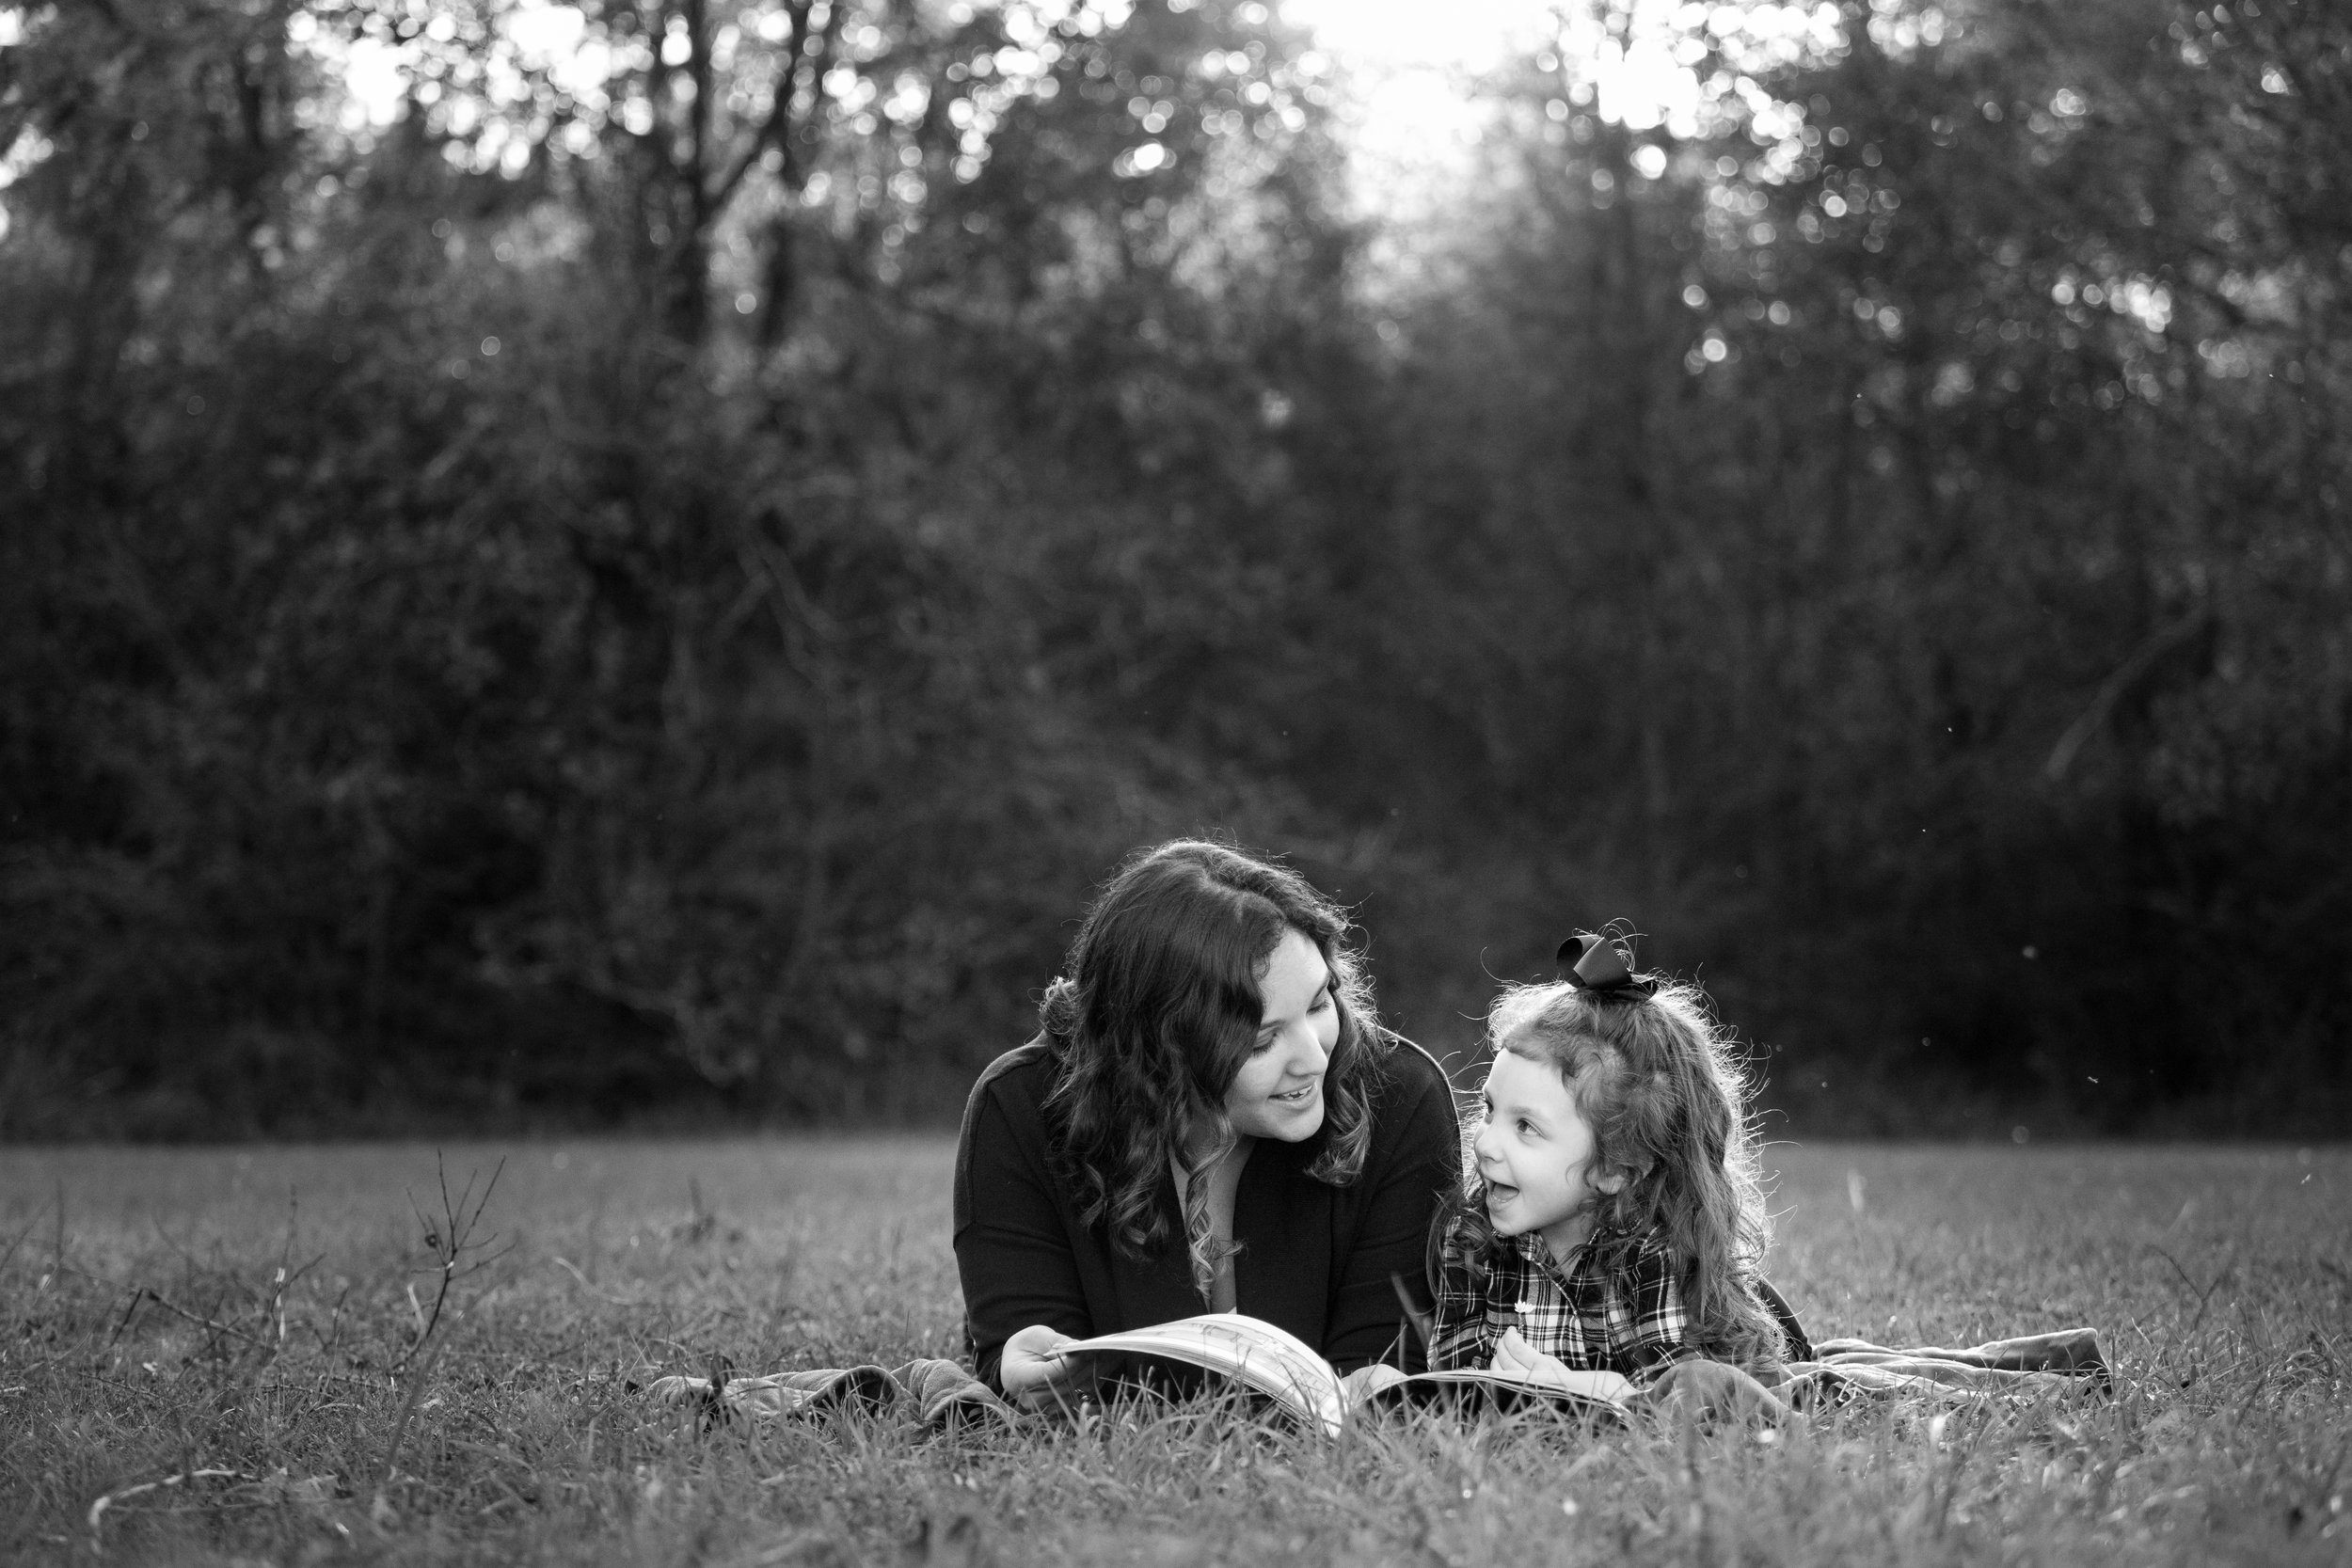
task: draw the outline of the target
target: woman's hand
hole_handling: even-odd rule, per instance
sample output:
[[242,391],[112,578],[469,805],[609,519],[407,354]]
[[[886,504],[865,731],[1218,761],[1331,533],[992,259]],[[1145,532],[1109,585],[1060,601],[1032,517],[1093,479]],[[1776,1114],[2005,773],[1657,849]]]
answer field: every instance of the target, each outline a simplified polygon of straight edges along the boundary
[[1097,1371],[1095,1357],[1085,1353],[1066,1354],[1059,1347],[1078,1342],[1073,1338],[1041,1324],[1024,1328],[1006,1339],[998,1372],[1006,1397],[1018,1407],[1034,1411],[1065,1407],[1092,1392]]
[[1666,1369],[1641,1395],[1642,1403],[1656,1410],[1684,1410],[1699,1421],[1732,1419],[1750,1424],[1776,1425],[1797,1414],[1789,1402],[1740,1368],[1704,1359],[1681,1361]]
[[1489,1370],[1498,1374],[1532,1383],[1571,1390],[1575,1386],[1564,1362],[1554,1356],[1535,1351],[1517,1328],[1504,1332],[1491,1359]]

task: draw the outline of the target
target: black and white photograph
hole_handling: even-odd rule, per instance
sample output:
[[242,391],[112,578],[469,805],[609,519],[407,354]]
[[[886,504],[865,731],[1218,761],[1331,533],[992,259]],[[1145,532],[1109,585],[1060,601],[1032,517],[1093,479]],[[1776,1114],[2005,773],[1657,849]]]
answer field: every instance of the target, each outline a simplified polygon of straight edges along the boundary
[[0,1561],[35,1565],[611,1564],[681,1568],[1561,1568],[2352,1563],[2352,5],[2302,0],[0,0]]

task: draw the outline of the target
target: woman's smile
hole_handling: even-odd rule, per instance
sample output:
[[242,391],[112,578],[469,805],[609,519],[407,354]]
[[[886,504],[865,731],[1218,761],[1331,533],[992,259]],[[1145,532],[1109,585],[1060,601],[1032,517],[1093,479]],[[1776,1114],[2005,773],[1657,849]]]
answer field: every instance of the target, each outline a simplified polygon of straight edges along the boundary
[[1286,930],[1260,973],[1261,1014],[1257,1035],[1226,1090],[1225,1109],[1233,1133],[1297,1143],[1312,1137],[1321,1126],[1327,1108],[1321,1086],[1338,1043],[1340,1015],[1335,978],[1315,942],[1295,928]]

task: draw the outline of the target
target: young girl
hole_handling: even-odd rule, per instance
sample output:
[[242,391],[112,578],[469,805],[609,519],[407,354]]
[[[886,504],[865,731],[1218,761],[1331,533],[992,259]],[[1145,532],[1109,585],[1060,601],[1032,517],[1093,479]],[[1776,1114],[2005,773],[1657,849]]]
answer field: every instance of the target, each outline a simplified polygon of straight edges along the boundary
[[1560,950],[1568,979],[1506,990],[1489,1013],[1495,1054],[1471,1143],[1475,1169],[1433,1228],[1431,1368],[1489,1368],[1539,1380],[1565,1369],[1613,1371],[1660,1393],[1685,1362],[1718,1362],[1750,1375],[1726,1381],[1720,1367],[1697,1375],[1707,1401],[1756,1407],[1756,1400],[1721,1383],[1777,1382],[1783,1358],[1803,1353],[1786,1333],[1757,1272],[1769,1232],[1748,1120],[1749,1085],[1695,989],[1634,974],[1611,941],[1580,935]]

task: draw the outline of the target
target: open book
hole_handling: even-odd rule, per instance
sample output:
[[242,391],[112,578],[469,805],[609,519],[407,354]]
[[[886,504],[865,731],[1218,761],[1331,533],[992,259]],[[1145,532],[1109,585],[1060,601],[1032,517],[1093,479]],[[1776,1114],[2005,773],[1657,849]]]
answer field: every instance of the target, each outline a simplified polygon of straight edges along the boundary
[[1354,1412],[1371,1402],[1407,1399],[1451,1386],[1482,1389],[1511,1402],[1534,1398],[1597,1418],[1623,1416],[1633,1385],[1611,1371],[1568,1371],[1566,1385],[1530,1381],[1487,1370],[1461,1370],[1411,1374],[1376,1363],[1342,1378],[1309,1344],[1275,1324],[1235,1312],[1202,1315],[1144,1328],[1096,1337],[1062,1346],[1062,1353],[1120,1352],[1174,1360],[1227,1375],[1335,1436]]

